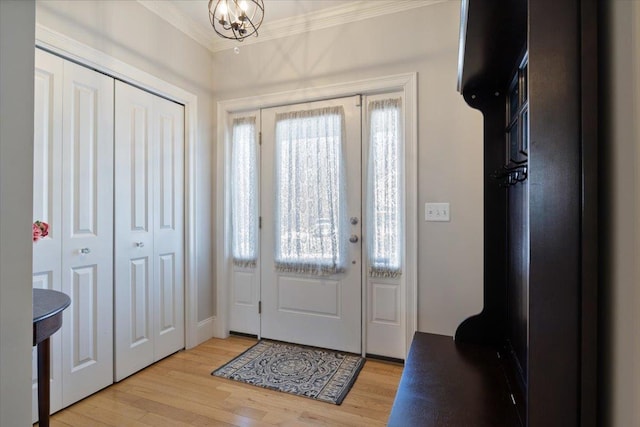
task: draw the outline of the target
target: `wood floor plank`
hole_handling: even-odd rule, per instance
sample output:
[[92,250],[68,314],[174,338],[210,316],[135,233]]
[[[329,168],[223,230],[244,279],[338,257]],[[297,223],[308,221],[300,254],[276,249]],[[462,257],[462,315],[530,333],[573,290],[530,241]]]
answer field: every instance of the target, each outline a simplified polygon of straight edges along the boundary
[[111,426],[153,427],[214,426],[282,426],[344,426],[353,427],[386,425],[402,371],[402,365],[374,360],[367,360],[354,386],[340,406],[240,383],[222,378],[212,376],[211,372],[255,344],[255,338],[231,337],[227,339],[212,339],[193,349],[178,352],[52,416],[50,425],[60,427]]
[[183,422],[156,414],[152,413],[147,413],[140,421],[143,426],[160,427],[189,427],[193,425],[193,424]]
[[52,418],[55,422],[59,421],[66,425],[76,427],[85,426],[108,427],[112,427],[107,424],[94,420],[89,417],[85,414],[78,412],[72,407],[69,408],[58,413]]

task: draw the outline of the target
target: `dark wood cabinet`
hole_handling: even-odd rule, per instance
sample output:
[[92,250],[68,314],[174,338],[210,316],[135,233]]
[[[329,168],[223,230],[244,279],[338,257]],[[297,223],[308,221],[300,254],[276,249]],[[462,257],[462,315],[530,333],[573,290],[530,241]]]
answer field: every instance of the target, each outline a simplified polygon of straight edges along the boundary
[[[485,239],[484,310],[460,324],[455,341],[488,345],[501,350],[508,358],[505,364],[517,401],[523,424],[530,426],[589,426],[596,425],[598,264],[597,238],[598,174],[597,154],[598,146],[598,24],[596,0],[565,0],[508,1],[470,0],[463,5],[462,58],[459,71],[459,89],[469,106],[482,111],[484,118],[484,225]],[[521,128],[528,128],[527,140],[513,147],[512,125],[513,83],[527,57],[525,94],[528,108],[520,110]],[[526,178],[509,186],[509,173],[525,173]]]

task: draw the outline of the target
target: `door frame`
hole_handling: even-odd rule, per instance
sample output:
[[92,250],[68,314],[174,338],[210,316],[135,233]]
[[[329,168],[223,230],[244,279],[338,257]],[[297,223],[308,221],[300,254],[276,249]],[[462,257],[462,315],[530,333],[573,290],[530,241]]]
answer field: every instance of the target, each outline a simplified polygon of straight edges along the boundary
[[124,62],[118,59],[40,24],[36,24],[35,47],[43,49],[62,57],[178,103],[184,105],[185,157],[185,174],[184,178],[185,210],[184,272],[185,288],[185,348],[191,348],[211,337],[213,333],[213,317],[198,322],[197,315],[197,289],[196,244],[197,228],[195,212],[196,188],[195,171],[196,167],[197,121],[197,103],[198,99],[196,95]]
[[[228,310],[231,248],[230,243],[229,211],[230,201],[228,185],[229,179],[228,160],[230,153],[229,115],[244,111],[358,95],[372,95],[387,92],[402,91],[404,99],[405,189],[405,259],[406,263],[405,284],[406,311],[405,316],[405,357],[408,352],[410,344],[417,327],[417,232],[418,228],[417,181],[417,73],[414,72],[324,86],[218,101],[217,106],[216,191],[216,298],[213,331],[215,337],[226,338],[229,334]],[[366,353],[366,329],[368,310],[367,304],[366,281],[363,275],[362,288],[362,351]]]

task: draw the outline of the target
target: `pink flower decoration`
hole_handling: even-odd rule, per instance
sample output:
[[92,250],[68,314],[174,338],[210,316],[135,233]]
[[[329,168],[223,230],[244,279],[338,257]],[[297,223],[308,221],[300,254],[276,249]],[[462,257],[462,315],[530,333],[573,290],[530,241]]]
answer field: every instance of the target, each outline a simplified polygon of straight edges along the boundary
[[42,237],[46,237],[48,235],[49,225],[45,222],[39,222],[39,224],[38,224],[41,231],[41,235]]
[[37,242],[42,236],[42,233],[40,228],[34,223],[32,228],[33,236],[33,242]]
[[32,236],[33,242],[37,242],[40,239],[47,236],[49,234],[48,229],[49,231],[49,225],[45,222],[39,221],[35,221],[32,226]]

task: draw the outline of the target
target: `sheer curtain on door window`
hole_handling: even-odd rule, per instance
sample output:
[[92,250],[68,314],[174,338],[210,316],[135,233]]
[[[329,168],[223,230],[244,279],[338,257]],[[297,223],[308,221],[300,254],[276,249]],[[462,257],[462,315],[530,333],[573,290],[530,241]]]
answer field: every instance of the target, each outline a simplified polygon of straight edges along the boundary
[[401,110],[402,100],[397,98],[371,101],[368,106],[369,120],[369,159],[368,163],[366,224],[367,238],[367,252],[370,277],[392,278],[400,276],[402,272],[401,257],[401,217],[400,213],[401,199],[400,186]]
[[257,256],[257,183],[256,138],[256,117],[243,117],[233,119],[232,130],[231,167],[231,212],[232,234],[232,258],[235,266],[249,268],[256,266]]
[[345,225],[345,199],[343,154],[344,128],[344,112],[342,106],[276,114],[276,155],[275,159],[276,181],[275,267],[279,271],[302,274],[325,275],[343,272],[345,263],[345,244],[343,240]]

